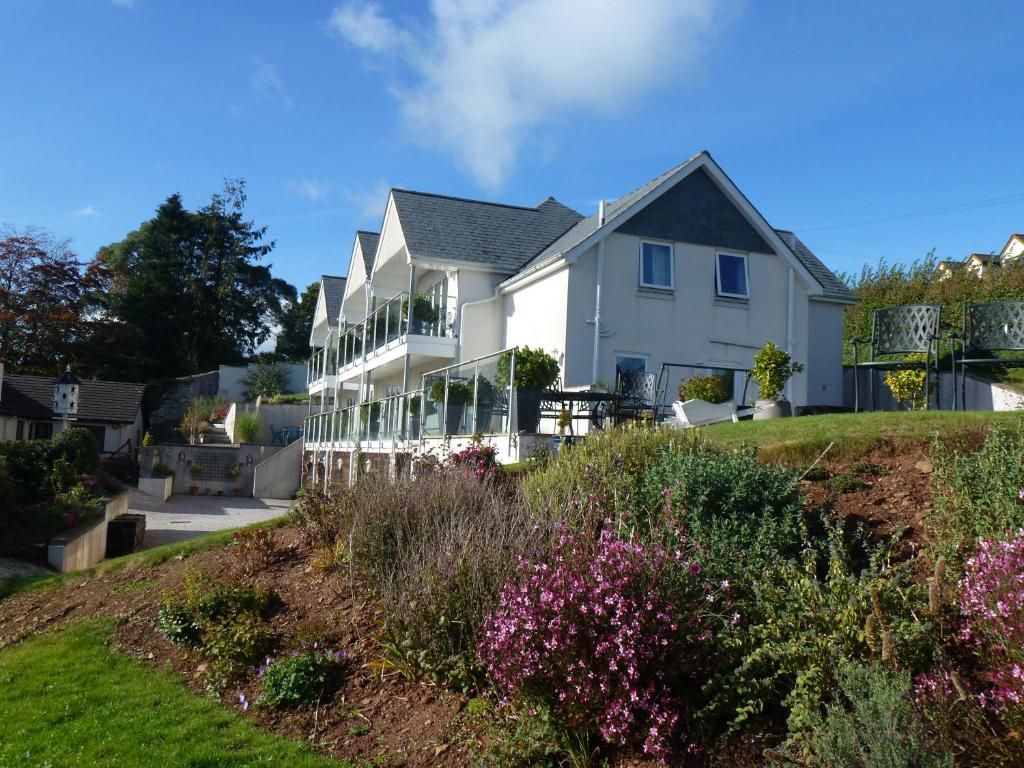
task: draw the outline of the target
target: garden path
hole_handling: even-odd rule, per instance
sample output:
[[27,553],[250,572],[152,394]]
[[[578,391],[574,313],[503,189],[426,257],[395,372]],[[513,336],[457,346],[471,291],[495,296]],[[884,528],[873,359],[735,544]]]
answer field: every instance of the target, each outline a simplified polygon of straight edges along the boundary
[[129,512],[146,514],[146,531],[144,544],[146,548],[194,538],[205,533],[271,520],[286,515],[293,502],[289,500],[257,499],[252,498],[172,496],[166,502],[132,488],[130,493]]

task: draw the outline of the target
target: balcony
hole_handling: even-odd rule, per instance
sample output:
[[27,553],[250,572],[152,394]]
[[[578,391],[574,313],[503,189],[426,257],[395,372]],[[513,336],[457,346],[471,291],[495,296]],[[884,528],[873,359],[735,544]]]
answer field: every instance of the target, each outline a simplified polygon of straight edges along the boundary
[[308,449],[327,448],[410,449],[429,440],[471,436],[476,434],[509,436],[521,430],[518,422],[519,398],[514,384],[515,350],[507,350],[466,362],[438,369],[423,376],[421,389],[311,416],[307,420],[304,433]]
[[431,294],[414,293],[412,320],[410,325],[408,292],[402,292],[389,299],[367,316],[364,321],[351,327],[341,335],[338,351],[338,374],[350,378],[359,371],[364,361],[375,369],[398,360],[408,353],[441,359],[450,359],[455,355],[456,341],[452,334],[455,302],[450,296]]
[[337,360],[335,350],[324,348],[314,353],[307,362],[307,386],[309,390],[321,389],[325,387],[333,386],[335,377],[337,373]]

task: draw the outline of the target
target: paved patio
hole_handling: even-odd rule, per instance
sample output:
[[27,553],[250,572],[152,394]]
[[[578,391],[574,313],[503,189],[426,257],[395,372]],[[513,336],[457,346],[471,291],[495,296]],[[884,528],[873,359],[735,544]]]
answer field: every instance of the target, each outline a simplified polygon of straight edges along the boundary
[[132,488],[130,493],[129,512],[146,514],[145,548],[187,540],[205,533],[256,523],[280,517],[286,514],[293,503],[289,500],[280,500],[226,497],[218,496],[196,496],[174,495],[166,502]]

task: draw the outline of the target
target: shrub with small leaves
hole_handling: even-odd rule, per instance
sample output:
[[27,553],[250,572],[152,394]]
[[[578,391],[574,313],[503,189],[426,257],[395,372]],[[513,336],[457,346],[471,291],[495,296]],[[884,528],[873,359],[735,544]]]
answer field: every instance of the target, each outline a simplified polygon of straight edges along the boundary
[[[682,671],[692,666],[701,646],[711,643],[711,624],[706,614],[714,600],[702,600],[699,565],[687,561],[682,551],[670,552],[624,541],[611,534],[609,520],[595,543],[591,535],[576,535],[563,531],[548,559],[537,562],[521,561],[518,575],[502,589],[498,607],[486,620],[480,653],[492,678],[503,692],[526,701],[543,703],[577,743],[586,743],[592,733],[610,745],[640,745],[645,753],[664,758],[681,737],[680,715],[688,692],[694,689]],[[688,579],[692,596],[686,604],[670,603],[664,594],[671,579],[675,597],[686,594],[679,582]]]
[[[887,371],[884,378],[884,383],[890,390],[894,399],[909,411],[918,410],[924,406],[924,393],[927,374],[927,369],[923,368],[906,368]],[[908,360],[924,362],[927,356],[921,354],[912,354],[907,356]]]
[[277,557],[278,553],[274,530],[260,528],[248,528],[237,531],[233,534],[232,553],[241,565],[243,571],[247,576],[252,576],[269,567]]
[[729,399],[729,391],[725,379],[719,376],[711,375],[707,376],[695,376],[680,383],[679,394],[680,400],[700,399],[710,403],[722,403]]
[[303,643],[302,647],[289,655],[276,658],[267,657],[259,670],[260,685],[263,693],[258,700],[260,704],[272,708],[315,705],[324,697],[330,695],[343,683],[346,658],[344,651],[332,651],[315,642],[311,644]]

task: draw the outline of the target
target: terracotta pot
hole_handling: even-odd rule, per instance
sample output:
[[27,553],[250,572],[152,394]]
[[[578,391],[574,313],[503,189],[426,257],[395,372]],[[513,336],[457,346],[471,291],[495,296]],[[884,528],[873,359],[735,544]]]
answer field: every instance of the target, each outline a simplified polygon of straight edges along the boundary
[[770,400],[756,400],[755,405],[759,410],[754,413],[753,420],[767,420],[792,416],[792,410],[790,402],[785,400],[774,401]]
[[241,488],[235,488],[234,491],[234,496],[237,497],[242,497],[243,495],[243,489]]
[[197,486],[191,486],[190,489],[190,494],[194,496],[199,494],[198,493],[199,489]]

